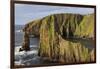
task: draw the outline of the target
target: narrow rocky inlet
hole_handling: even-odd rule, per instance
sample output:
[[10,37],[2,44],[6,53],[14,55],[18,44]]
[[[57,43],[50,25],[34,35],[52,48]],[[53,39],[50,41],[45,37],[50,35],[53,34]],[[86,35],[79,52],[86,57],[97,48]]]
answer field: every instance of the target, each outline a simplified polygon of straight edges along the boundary
[[[24,39],[22,47],[20,50],[30,50],[29,46],[30,44],[29,36],[32,35],[39,38],[39,43],[38,56],[42,58],[42,59],[50,62],[67,63],[72,63],[89,62],[94,62],[95,60],[95,44],[87,43],[83,41],[78,40],[79,39],[83,40],[84,39],[89,40],[94,42],[94,14],[85,15],[73,14],[53,14],[55,15],[50,15],[38,20],[33,21],[25,25],[25,28],[23,29],[24,35]],[[89,22],[89,26],[88,24]],[[75,40],[76,38],[77,40]]]

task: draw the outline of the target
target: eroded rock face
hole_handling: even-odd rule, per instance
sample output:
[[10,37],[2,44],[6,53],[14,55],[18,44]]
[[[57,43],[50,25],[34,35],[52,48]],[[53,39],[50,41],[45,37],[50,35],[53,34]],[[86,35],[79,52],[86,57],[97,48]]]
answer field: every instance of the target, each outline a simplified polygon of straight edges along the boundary
[[24,51],[22,50],[26,51],[29,51],[30,49],[30,40],[29,35],[27,31],[24,32],[24,37],[23,41],[22,48],[19,49],[19,51]]
[[[86,15],[70,14],[54,14],[56,15],[51,15],[44,18],[40,20],[38,20],[31,22],[25,26],[26,30],[25,32],[28,32],[28,34],[26,33],[23,46],[23,49],[26,49],[26,46],[28,50],[29,48],[28,49],[29,45],[29,41],[28,43],[29,40],[28,37],[29,39],[29,34],[36,35],[38,35],[40,38],[39,48],[38,55],[41,57],[46,59],[47,60],[51,61],[55,61],[63,63],[71,63],[88,62],[94,61],[96,60],[92,57],[95,57],[94,53],[92,52],[82,44],[79,42],[75,42],[67,40],[70,38],[71,39],[76,37],[79,38],[94,38],[94,34],[93,36],[94,30],[94,16],[92,15]],[[91,24],[87,26],[89,27],[87,29],[86,27],[89,22]]]
[[24,42],[22,46],[22,49],[26,51],[30,50],[30,40],[29,35],[26,31],[24,34]]
[[95,59],[95,50],[93,49],[90,54],[91,58],[91,62],[92,60],[94,63]]

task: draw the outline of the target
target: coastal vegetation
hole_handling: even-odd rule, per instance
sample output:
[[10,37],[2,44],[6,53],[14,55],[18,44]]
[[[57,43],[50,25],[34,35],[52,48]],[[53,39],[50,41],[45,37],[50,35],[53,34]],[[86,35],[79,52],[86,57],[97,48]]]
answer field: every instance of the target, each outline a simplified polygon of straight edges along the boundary
[[[65,63],[72,63],[89,62],[94,62],[95,60],[95,50],[94,37],[95,39],[94,32],[94,14],[89,14],[85,15],[77,14],[65,13],[61,13],[63,14],[55,14],[49,15],[41,19],[36,20],[32,21],[25,25],[23,31],[25,34],[23,44],[21,49],[19,50],[26,50],[26,51],[30,50],[29,45],[29,41],[30,35],[34,35],[34,37],[39,37],[39,43],[38,56],[39,56],[44,60],[52,62]],[[92,44],[88,44],[88,42],[83,42],[85,41],[89,41],[89,40],[93,42]]]

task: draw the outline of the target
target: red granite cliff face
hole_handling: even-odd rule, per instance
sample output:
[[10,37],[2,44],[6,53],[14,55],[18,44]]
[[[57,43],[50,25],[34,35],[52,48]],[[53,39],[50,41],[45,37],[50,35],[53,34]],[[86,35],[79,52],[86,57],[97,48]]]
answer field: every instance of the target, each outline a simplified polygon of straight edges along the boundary
[[[78,38],[82,39],[85,38],[83,39],[88,39],[93,38],[94,40],[94,16],[93,14],[87,15],[71,14],[53,14],[55,15],[50,15],[43,18],[42,19],[33,21],[27,24],[23,30],[25,33],[26,31],[28,35],[34,35],[38,37],[39,37],[40,41],[39,43],[40,47],[39,45],[38,55],[44,59],[45,57],[45,60],[51,61],[55,61],[63,63],[73,63],[86,62],[90,62],[95,61],[95,55],[94,50],[95,52],[94,48],[92,49],[91,50],[86,47],[85,46],[85,45],[78,41],[72,41],[68,39]],[[29,37],[24,36],[25,39],[23,43],[25,44],[22,47],[25,49],[23,50],[27,50],[27,49],[29,45],[29,41],[28,39]]]

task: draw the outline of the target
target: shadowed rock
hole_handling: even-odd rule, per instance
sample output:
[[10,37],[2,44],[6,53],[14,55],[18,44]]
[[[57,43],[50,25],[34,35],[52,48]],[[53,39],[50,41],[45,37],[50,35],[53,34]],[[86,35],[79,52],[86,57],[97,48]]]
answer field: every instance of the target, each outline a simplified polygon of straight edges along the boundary
[[30,40],[29,35],[27,31],[24,32],[24,37],[23,41],[22,48],[19,49],[19,51],[24,51],[22,50],[29,51],[30,49]]

